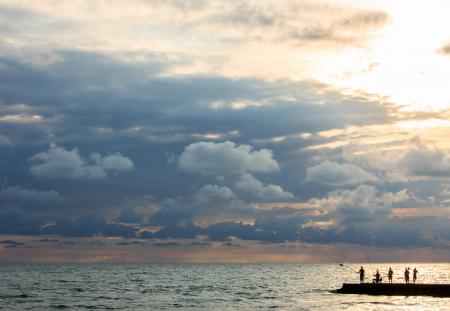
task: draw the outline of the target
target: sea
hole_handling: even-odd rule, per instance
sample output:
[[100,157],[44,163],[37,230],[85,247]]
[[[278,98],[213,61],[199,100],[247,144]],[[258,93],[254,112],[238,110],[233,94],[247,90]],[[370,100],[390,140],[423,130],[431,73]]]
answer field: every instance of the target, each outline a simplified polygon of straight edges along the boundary
[[359,282],[358,269],[363,265],[367,275],[372,275],[378,268],[384,279],[390,266],[394,271],[394,282],[403,282],[402,278],[405,267],[417,268],[419,272],[418,283],[450,283],[450,264],[426,264],[422,263],[386,264],[365,264],[112,264],[0,264],[0,310],[49,310],[56,309],[81,310],[261,310],[450,310],[450,298],[386,296],[346,295],[331,293],[330,290],[340,288],[343,282]]

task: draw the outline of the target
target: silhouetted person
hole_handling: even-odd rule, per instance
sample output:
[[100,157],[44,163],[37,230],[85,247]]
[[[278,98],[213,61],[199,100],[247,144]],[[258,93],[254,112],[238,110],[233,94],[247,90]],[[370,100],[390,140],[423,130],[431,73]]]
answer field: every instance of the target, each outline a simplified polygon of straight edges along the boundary
[[390,266],[388,273],[388,279],[389,283],[392,283],[393,273],[393,271]]
[[405,270],[404,275],[406,284],[409,284],[409,268],[405,268]]
[[360,279],[360,283],[364,283],[365,273],[365,272],[362,266],[361,267],[359,271]]
[[380,284],[381,284],[382,278],[381,279],[380,274],[378,270],[377,269],[376,274],[374,274],[375,279],[374,277],[373,282],[373,283]]
[[415,283],[417,279],[417,275],[418,271],[416,268],[414,268],[413,273],[413,283]]

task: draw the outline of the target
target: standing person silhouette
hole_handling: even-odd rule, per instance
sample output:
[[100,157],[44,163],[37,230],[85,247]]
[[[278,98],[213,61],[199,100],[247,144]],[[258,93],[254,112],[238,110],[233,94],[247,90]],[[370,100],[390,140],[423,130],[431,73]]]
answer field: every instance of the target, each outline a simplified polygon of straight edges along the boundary
[[418,270],[415,268],[414,267],[413,274],[413,283],[416,283]]
[[359,271],[360,279],[360,283],[364,283],[365,273],[365,272],[362,266],[361,267]]
[[390,266],[387,276],[388,274],[388,279],[389,283],[392,283],[393,273],[393,271]]
[[408,284],[409,284],[409,269],[407,268],[405,268],[404,276],[405,278],[405,283]]

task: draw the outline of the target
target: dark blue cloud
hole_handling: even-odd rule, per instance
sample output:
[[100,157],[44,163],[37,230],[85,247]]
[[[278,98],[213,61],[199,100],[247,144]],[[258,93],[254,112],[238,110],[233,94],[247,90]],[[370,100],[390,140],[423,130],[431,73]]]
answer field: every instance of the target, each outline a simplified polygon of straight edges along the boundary
[[[0,116],[13,115],[42,116],[33,122],[0,122],[0,134],[11,140],[11,145],[0,145],[0,170],[11,186],[0,189],[0,232],[10,234],[51,234],[72,237],[108,236],[139,237],[146,239],[184,238],[192,239],[205,234],[210,240],[227,241],[232,237],[274,243],[293,241],[324,243],[344,242],[365,245],[389,245],[384,231],[360,232],[354,228],[368,212],[353,206],[342,206],[337,212],[348,215],[348,222],[341,222],[341,227],[325,229],[304,225],[316,219],[306,212],[283,208],[268,211],[256,208],[253,203],[262,202],[268,190],[283,189],[275,199],[291,199],[306,200],[312,197],[323,197],[334,188],[329,185],[302,183],[308,167],[313,167],[318,154],[323,158],[340,156],[342,150],[336,149],[317,152],[304,150],[308,145],[329,142],[315,132],[355,125],[384,124],[392,121],[387,108],[376,101],[342,95],[317,82],[266,81],[249,78],[234,79],[213,75],[170,76],[167,71],[171,65],[165,55],[152,55],[147,63],[123,61],[118,58],[97,53],[58,51],[58,61],[45,65],[34,65],[7,58],[0,58]],[[210,174],[196,174],[197,170],[182,170],[176,165],[186,146],[212,140],[202,134],[217,134],[217,142],[232,141],[236,146],[249,145],[255,150],[270,149],[278,169],[253,170],[255,180],[260,181],[260,190],[245,195],[233,188],[241,176],[229,177],[222,169]],[[47,152],[51,142],[66,150],[79,149],[81,155],[121,153],[133,161],[135,169],[124,174],[110,174],[105,178],[59,180],[36,174],[30,175],[30,167],[36,164],[29,157]],[[158,206],[148,220],[129,203],[151,195]],[[227,221],[201,227],[194,224],[197,218],[226,214],[232,219],[254,219],[254,224]],[[199,191],[206,186],[220,190],[228,189],[233,195],[214,201],[200,197]],[[425,245],[418,235],[409,242],[402,231],[391,233],[399,236],[398,244]],[[236,102],[258,103],[239,109],[232,108]],[[305,132],[313,134],[307,140],[294,135]],[[145,229],[147,225],[162,228],[158,231]],[[270,138],[287,136],[275,144]],[[381,208],[375,215],[387,216]],[[240,168],[239,174],[247,172]],[[359,178],[359,183],[368,178]],[[118,209],[122,211],[116,219]],[[44,202],[46,197],[51,203]]]
[[[113,57],[94,53],[66,51],[55,52],[59,57],[59,61],[46,65],[34,65],[4,58],[0,60],[0,101],[7,114],[41,115],[43,119],[39,122],[19,123],[0,123],[0,132],[12,141],[14,148],[4,146],[0,166],[8,178],[18,183],[30,183],[28,171],[11,169],[28,167],[27,159],[34,154],[45,151],[50,143],[54,142],[68,150],[79,147],[81,154],[120,152],[127,155],[135,164],[137,171],[121,180],[106,180],[99,183],[58,183],[36,180],[31,182],[59,191],[71,192],[71,199],[64,204],[74,206],[105,207],[121,200],[118,196],[134,190],[134,195],[145,195],[149,192],[158,196],[179,195],[190,191],[188,185],[197,184],[203,177],[186,175],[166,163],[167,152],[179,155],[186,145],[199,140],[194,134],[218,133],[239,143],[251,144],[252,140],[302,132],[313,132],[350,125],[369,124],[389,121],[388,110],[377,103],[358,98],[346,97],[328,90],[320,83],[279,81],[271,83],[256,79],[233,79],[217,76],[198,76],[164,77],[158,75],[169,66],[166,57],[156,54],[152,61],[144,63],[125,62]],[[287,181],[293,190],[298,181],[298,174],[307,163],[299,159],[293,159],[291,153],[311,142],[295,139],[272,147],[275,157],[293,169],[285,169],[278,178]],[[228,105],[236,101],[264,102],[262,106],[234,110]],[[85,192],[84,187],[98,189],[97,196],[79,200],[85,204],[73,201]],[[209,106],[216,101],[224,105],[216,109]],[[294,100],[283,100],[288,93]],[[26,108],[17,108],[17,103],[25,104]],[[237,136],[226,134],[234,131],[239,131]],[[105,183],[108,193],[104,193]]]
[[129,223],[140,223],[142,222],[144,217],[142,214],[138,213],[132,209],[125,209],[127,210],[123,210],[119,215],[117,219],[118,222]]
[[8,205],[0,207],[0,233],[7,234],[15,234],[32,235],[39,234],[41,226],[45,224],[47,217],[40,213],[25,212],[15,207]]
[[133,237],[136,235],[136,229],[125,225],[113,223],[107,223],[103,217],[96,215],[83,215],[76,218],[63,218],[55,220],[54,224],[47,226],[40,232],[41,234],[58,235],[69,237],[90,237],[96,235],[110,236]]

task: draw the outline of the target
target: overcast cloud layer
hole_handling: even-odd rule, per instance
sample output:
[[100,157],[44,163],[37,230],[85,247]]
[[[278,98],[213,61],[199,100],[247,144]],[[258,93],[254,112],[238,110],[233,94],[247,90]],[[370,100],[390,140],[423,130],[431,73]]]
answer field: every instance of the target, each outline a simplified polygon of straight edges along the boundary
[[[188,245],[201,251],[220,241],[225,248],[239,242],[250,250],[252,243],[332,245],[360,245],[364,247],[386,247],[447,249],[450,245],[449,201],[450,189],[450,148],[429,128],[417,133],[408,122],[447,118],[445,110],[435,115],[402,111],[401,106],[381,96],[362,92],[349,94],[340,88],[306,76],[311,64],[307,59],[318,53],[338,53],[351,49],[362,49],[393,21],[389,13],[376,8],[356,7],[344,2],[334,5],[310,1],[292,1],[284,5],[269,2],[237,1],[131,1],[127,6],[101,1],[56,4],[48,1],[4,2],[0,6],[0,234],[49,239],[82,238],[87,243],[114,236],[124,248],[151,242],[156,247],[176,249]],[[288,61],[296,53],[306,70],[293,80]],[[269,53],[280,58],[259,59],[258,49],[268,45]],[[435,48],[437,58],[449,54],[447,42]],[[22,248],[27,244],[9,242],[9,248]],[[63,244],[45,242],[56,249]]]

